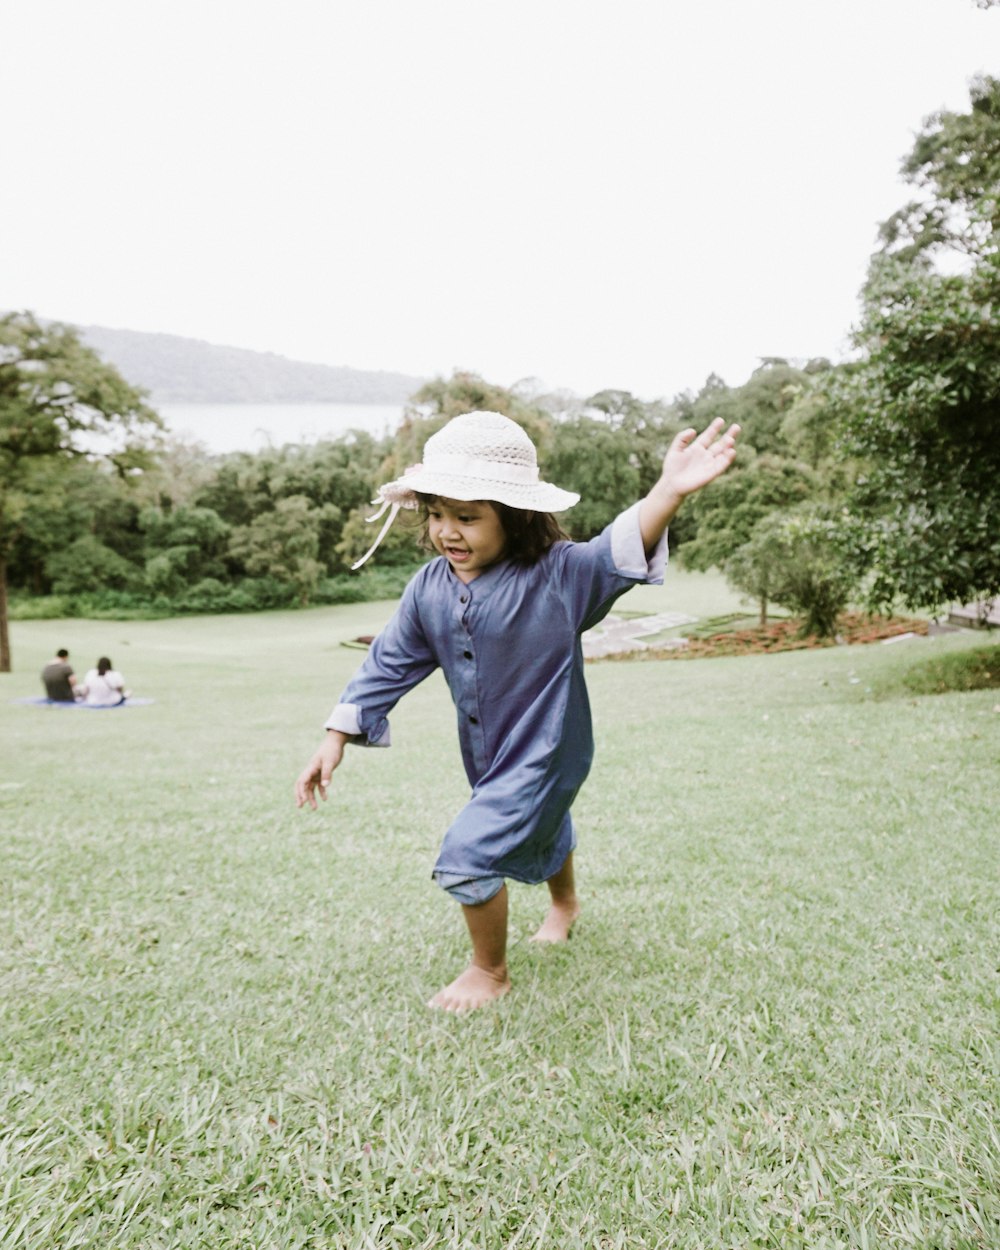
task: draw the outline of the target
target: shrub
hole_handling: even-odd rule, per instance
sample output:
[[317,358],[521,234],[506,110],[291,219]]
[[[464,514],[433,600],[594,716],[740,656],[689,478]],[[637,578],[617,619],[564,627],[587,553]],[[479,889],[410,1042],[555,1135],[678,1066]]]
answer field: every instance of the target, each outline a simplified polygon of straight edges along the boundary
[[738,549],[724,567],[727,577],[736,588],[755,597],[761,602],[763,620],[767,600],[779,603],[803,619],[802,634],[827,638],[835,635],[838,615],[845,609],[855,586],[855,580],[838,542],[839,533],[835,521],[817,507],[786,513],[773,513],[757,525],[749,542]]
[[230,605],[234,594],[238,592],[238,587],[227,585],[215,578],[204,578],[189,589],[177,602],[183,604],[186,611],[207,613],[233,611]]
[[[12,598],[9,611],[11,619],[151,619],[190,614],[244,613],[301,606],[296,586],[271,577],[245,578],[237,582],[228,583],[207,576],[175,596],[120,590],[101,590],[85,594],[67,594]],[[404,568],[377,569],[325,579],[318,584],[312,603],[330,605],[397,599],[419,565]]]
[[355,573],[325,579],[319,583],[313,597],[313,603],[330,605],[373,601],[398,598],[410,578],[419,566],[411,564],[404,567],[374,568]]
[[238,582],[226,584],[214,578],[203,579],[170,601],[173,613],[239,613],[291,607],[299,601],[294,585],[269,577],[255,578],[245,578]]
[[92,591],[100,591],[107,587],[119,589],[140,580],[141,574],[133,564],[90,534],[86,534],[66,546],[49,554],[45,562],[46,572],[51,579],[54,594],[86,594]]
[[70,595],[45,595],[28,597],[12,596],[9,602],[9,619],[14,620],[46,620],[71,618],[79,613],[74,612],[75,597]]
[[901,677],[902,686],[911,694],[924,695],[981,690],[1000,687],[1000,645],[989,645],[978,648],[941,655],[907,670]]

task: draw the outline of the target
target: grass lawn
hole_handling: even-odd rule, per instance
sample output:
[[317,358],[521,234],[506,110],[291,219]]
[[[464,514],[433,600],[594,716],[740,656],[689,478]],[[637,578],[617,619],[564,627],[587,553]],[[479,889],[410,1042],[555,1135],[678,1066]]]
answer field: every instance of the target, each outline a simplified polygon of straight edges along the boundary
[[[700,620],[740,613],[756,618],[757,610],[755,603],[732,588],[718,571],[696,572],[684,568],[678,559],[672,558],[662,586],[638,585],[617,601],[613,611],[620,616],[642,616],[671,611],[681,611]],[[786,615],[782,609],[775,608],[776,615]]]
[[[439,837],[465,793],[447,690],[435,676],[397,708],[391,751],[352,752],[319,814],[295,811],[291,782],[319,740],[322,721],[361,655],[339,643],[383,624],[391,604],[251,616],[139,622],[14,622],[15,673],[0,678],[0,1249],[275,1250],[382,1247],[589,1248],[905,1247],[966,1250],[1000,1245],[1000,1136],[998,1132],[998,691],[911,695],[903,680],[911,670],[984,643],[981,634],[735,659],[588,666],[598,742],[597,764],[576,805],[583,915],[567,947],[535,950],[525,940],[544,913],[544,889],[512,888],[511,996],[466,1019],[428,1012],[423,1003],[466,962],[459,910],[428,880]],[[11,700],[39,692],[38,669],[62,645],[80,673],[106,653],[151,706],[101,713],[26,707]],[[661,605],[706,616],[678,583]]]

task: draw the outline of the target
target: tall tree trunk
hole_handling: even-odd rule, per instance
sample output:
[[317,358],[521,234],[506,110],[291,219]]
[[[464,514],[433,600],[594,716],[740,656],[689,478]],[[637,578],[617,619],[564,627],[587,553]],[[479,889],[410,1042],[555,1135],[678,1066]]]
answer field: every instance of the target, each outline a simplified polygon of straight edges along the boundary
[[767,611],[768,607],[768,598],[765,596],[760,596],[759,601],[759,624],[761,628],[766,627],[767,623],[768,615]]
[[0,555],[0,672],[6,673],[11,671],[11,662],[8,625],[7,570],[6,559]]

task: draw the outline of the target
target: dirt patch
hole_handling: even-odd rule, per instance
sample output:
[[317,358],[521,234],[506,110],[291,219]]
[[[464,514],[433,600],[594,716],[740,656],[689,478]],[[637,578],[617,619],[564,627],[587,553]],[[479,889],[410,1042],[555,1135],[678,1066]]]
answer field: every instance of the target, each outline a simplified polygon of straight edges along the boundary
[[677,660],[771,653],[822,648],[837,645],[879,642],[906,634],[927,635],[928,621],[914,618],[873,616],[860,613],[848,613],[841,618],[836,639],[822,639],[815,636],[799,637],[800,623],[794,620],[777,621],[764,627],[724,631],[704,637],[690,638],[683,647],[663,648],[648,646],[642,650],[613,653],[597,658],[613,661],[630,661],[652,659],[668,659]]

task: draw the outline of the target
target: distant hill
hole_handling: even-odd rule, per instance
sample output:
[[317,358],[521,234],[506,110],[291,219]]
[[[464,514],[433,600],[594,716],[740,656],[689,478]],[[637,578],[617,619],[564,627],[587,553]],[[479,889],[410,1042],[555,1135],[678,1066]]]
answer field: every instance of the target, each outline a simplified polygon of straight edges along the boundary
[[360,404],[402,404],[419,388],[424,379],[393,372],[363,370],[296,361],[279,355],[214,344],[176,335],[121,330],[98,326],[78,326],[82,339],[120,372],[127,381],[150,391],[154,403],[199,403],[336,402]]

